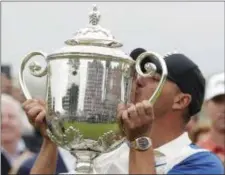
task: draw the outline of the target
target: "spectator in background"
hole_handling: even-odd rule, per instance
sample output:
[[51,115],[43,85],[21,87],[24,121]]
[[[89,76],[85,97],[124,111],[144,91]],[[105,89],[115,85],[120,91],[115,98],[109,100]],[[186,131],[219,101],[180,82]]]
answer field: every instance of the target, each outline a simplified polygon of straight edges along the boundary
[[[5,105],[6,103],[6,106],[10,107],[9,110],[11,109],[13,111],[17,112],[16,116],[18,116],[19,120],[21,123],[21,132],[22,136],[27,135],[33,135],[34,129],[32,125],[31,125],[27,119],[27,117],[21,106],[21,103],[14,98],[13,96],[6,94],[2,94],[2,100],[3,104],[1,105]],[[14,111],[12,109],[16,109]]]
[[197,114],[193,116],[192,116],[190,120],[186,126],[186,131],[189,133],[191,133],[197,125],[198,123],[198,115]]
[[11,94],[12,88],[12,82],[7,76],[5,73],[1,73],[1,93],[10,94]]
[[220,157],[223,162],[225,162],[225,87],[224,72],[221,73],[217,74],[216,74],[210,77],[206,87],[204,110],[205,116],[209,118],[211,121],[211,127],[209,133],[209,135],[207,139],[203,141],[198,143],[198,145],[204,148],[208,149],[216,154]]
[[[12,81],[11,70],[10,66],[4,65],[6,66],[1,66],[1,93],[10,95],[11,100],[17,103],[17,106],[23,103],[26,99],[22,91],[19,86],[18,82],[16,81]],[[29,123],[25,114],[24,111],[20,110],[20,117],[22,121],[23,125],[22,130],[22,135],[23,141],[24,141],[27,148],[32,152],[37,153],[39,152],[42,141],[42,138],[38,130],[37,130]]]
[[16,86],[15,84],[15,80],[13,81],[11,73],[11,67],[7,65],[3,65],[2,67],[1,65],[1,93],[3,93],[11,95],[18,101],[21,103],[22,103],[26,100],[21,90],[18,85],[18,82]]
[[192,140],[193,143],[198,144],[198,143],[203,141],[206,140],[206,137],[207,139],[209,134],[210,128],[208,125],[198,125],[194,128],[192,129],[194,130],[191,130],[189,135],[191,140]]
[[11,78],[11,66],[9,65],[1,65],[1,93],[11,94],[12,83]]
[[27,126],[31,126],[28,122],[26,116],[21,116],[25,114],[24,113],[21,107],[19,102],[17,101],[12,97],[6,94],[2,94],[1,97],[1,156],[5,158],[9,165],[9,167],[16,168],[15,165],[20,164],[17,162],[21,162],[24,160],[28,157],[32,155],[33,154],[29,151],[27,149],[23,139],[22,138],[22,134],[30,131]]

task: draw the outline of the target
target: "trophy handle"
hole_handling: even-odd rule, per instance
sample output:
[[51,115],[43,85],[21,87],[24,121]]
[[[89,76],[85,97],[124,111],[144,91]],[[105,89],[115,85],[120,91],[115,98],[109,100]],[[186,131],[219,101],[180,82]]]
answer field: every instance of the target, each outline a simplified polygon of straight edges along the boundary
[[[32,52],[27,55],[22,61],[20,68],[19,75],[19,82],[20,84],[25,97],[27,98],[25,99],[32,99],[32,97],[28,89],[27,88],[26,84],[24,80],[24,72],[25,66],[27,63],[32,57],[40,55],[41,56],[45,58],[46,61],[47,56],[48,55],[42,52],[36,51],[37,52]],[[37,77],[41,77],[46,75],[47,73],[47,65],[44,70],[38,63],[34,62],[33,62],[29,64],[30,73],[34,76]]]
[[161,93],[163,87],[166,81],[167,75],[168,73],[166,64],[163,58],[163,57],[156,53],[152,52],[144,52],[137,58],[135,67],[137,72],[140,76],[146,77],[151,76],[156,72],[157,68],[155,64],[151,63],[150,62],[145,64],[144,67],[145,68],[147,73],[144,73],[141,69],[141,63],[145,57],[149,56],[154,59],[159,61],[160,64],[162,69],[162,73],[161,78],[157,87],[153,94],[149,100],[149,104],[150,102],[153,106],[157,100]]

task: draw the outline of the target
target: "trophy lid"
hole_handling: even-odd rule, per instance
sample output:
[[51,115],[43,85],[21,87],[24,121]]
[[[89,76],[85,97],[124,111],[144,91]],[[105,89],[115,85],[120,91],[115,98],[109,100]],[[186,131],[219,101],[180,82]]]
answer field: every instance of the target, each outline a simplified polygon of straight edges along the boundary
[[99,11],[98,10],[96,5],[94,5],[92,10],[89,14],[89,25],[85,28],[79,29],[72,38],[69,39],[65,41],[65,45],[64,47],[49,55],[48,56],[49,60],[50,59],[58,57],[65,56],[71,55],[69,56],[80,55],[87,55],[87,54],[92,57],[94,57],[94,55],[98,55],[109,56],[116,59],[117,58],[121,58],[131,62],[133,61],[130,57],[121,50],[119,48],[123,46],[119,41],[115,40],[114,36],[112,35],[110,31],[100,26],[99,23],[101,16]]
[[93,9],[92,10],[89,14],[89,25],[87,28],[83,28],[77,31],[74,36],[66,41],[65,40],[65,44],[70,45],[72,46],[81,44],[84,45],[103,46],[108,47],[112,47],[110,48],[117,47],[121,47],[122,45],[120,42],[116,41],[114,37],[109,30],[106,29],[100,26],[99,24],[101,16],[101,15],[96,5],[93,5]]

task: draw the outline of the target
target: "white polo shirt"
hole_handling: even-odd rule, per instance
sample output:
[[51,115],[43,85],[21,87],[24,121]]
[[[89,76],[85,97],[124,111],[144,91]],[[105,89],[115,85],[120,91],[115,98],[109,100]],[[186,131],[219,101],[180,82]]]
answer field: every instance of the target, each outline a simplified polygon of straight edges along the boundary
[[[155,164],[157,174],[224,174],[224,168],[221,161],[215,155],[204,149],[201,149],[191,143],[187,133],[182,134],[182,135],[168,143],[156,149],[155,150],[155,156],[156,166]],[[129,170],[128,161],[129,163],[129,148],[126,142],[117,149],[109,153],[103,154],[95,159],[94,163],[95,173],[98,174],[128,174]],[[73,171],[68,174],[77,174]]]

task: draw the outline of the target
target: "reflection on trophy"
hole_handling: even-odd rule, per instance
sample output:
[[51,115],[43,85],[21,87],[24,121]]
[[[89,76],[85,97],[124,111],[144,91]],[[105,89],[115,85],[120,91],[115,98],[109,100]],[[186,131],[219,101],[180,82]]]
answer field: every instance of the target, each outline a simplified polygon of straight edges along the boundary
[[140,69],[140,64],[145,57],[148,56],[159,61],[162,69],[162,75],[158,87],[149,101],[153,103],[157,100],[166,79],[167,71],[165,63],[159,54],[148,52],[142,54],[137,58],[136,62],[133,60],[121,50],[122,44],[116,40],[110,32],[99,25],[100,18],[100,14],[95,5],[92,12],[89,15],[89,27],[78,30],[72,38],[65,41],[65,47],[53,53],[48,55],[42,52],[33,52],[29,54],[23,59],[19,75],[20,83],[27,100],[32,98],[24,82],[24,78],[23,73],[27,62],[34,56],[42,55],[48,64],[44,69],[33,61],[29,66],[31,74],[37,77],[41,77],[47,75],[46,90],[47,113],[46,120],[48,128],[47,132],[50,138],[59,146],[70,151],[77,159],[76,168],[77,173],[93,173],[93,160],[100,155],[114,150],[124,142],[124,138],[120,136],[120,132],[116,118],[117,105],[121,102],[126,103],[130,103],[130,98],[132,86],[136,72],[141,76],[150,76],[155,73],[156,69],[155,65],[151,63],[146,63],[145,68],[145,73]]

